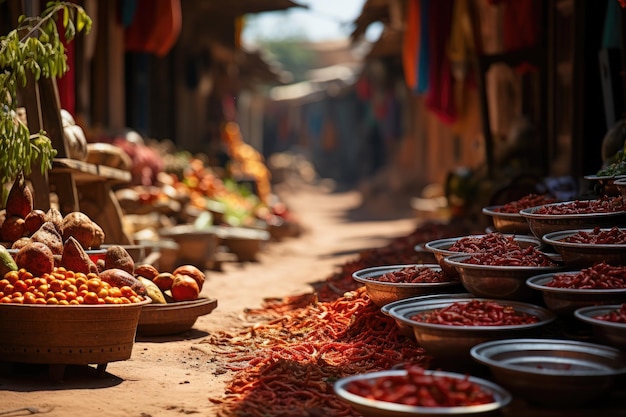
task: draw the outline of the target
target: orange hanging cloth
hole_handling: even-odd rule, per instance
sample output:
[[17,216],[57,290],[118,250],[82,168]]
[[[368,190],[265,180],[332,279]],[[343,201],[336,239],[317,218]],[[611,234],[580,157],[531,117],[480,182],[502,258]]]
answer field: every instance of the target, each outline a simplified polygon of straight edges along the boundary
[[131,52],[141,52],[152,53],[160,57],[165,56],[171,49],[175,43],[180,33],[182,26],[182,13],[180,0],[138,0],[137,7],[133,20],[126,30],[125,37],[125,50]]
[[410,90],[414,90],[417,86],[418,74],[418,70],[420,35],[420,0],[409,0],[407,3],[405,29],[403,43],[402,57],[404,74],[406,85]]

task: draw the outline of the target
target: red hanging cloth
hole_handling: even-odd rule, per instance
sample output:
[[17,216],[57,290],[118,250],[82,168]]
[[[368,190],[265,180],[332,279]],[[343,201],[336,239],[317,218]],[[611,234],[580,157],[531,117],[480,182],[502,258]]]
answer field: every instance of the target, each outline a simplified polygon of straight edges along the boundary
[[143,52],[152,53],[160,57],[165,56],[171,49],[175,43],[180,33],[182,26],[182,13],[180,0],[138,0],[135,14],[132,22],[125,31],[125,50],[131,52]]

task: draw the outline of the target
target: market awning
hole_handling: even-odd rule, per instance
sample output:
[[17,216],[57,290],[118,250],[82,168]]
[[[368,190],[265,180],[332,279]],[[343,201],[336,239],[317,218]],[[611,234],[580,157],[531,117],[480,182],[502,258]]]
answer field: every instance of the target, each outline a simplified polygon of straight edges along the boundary
[[198,3],[198,8],[205,10],[210,10],[218,12],[223,15],[238,16],[265,12],[285,10],[294,7],[308,8],[306,6],[290,0],[229,0],[227,3],[222,0],[206,0]]

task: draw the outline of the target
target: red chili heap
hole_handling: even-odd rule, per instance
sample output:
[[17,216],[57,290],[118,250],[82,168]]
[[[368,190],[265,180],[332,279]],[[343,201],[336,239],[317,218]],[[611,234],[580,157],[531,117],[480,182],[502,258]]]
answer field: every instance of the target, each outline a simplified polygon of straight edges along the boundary
[[605,314],[593,317],[594,318],[600,320],[608,321],[616,323],[622,323],[626,324],[626,303],[620,305],[620,308],[616,309],[616,310],[605,313]]
[[447,249],[452,252],[473,253],[488,251],[503,252],[511,250],[518,250],[522,249],[519,244],[512,235],[508,236],[498,232],[494,232],[481,236],[466,236],[459,239]]
[[441,271],[443,270],[428,268],[430,267],[416,266],[408,266],[400,269],[396,271],[384,273],[381,276],[368,278],[371,280],[380,282],[403,283],[432,283],[447,282],[451,279]]
[[521,210],[527,208],[534,207],[556,202],[557,200],[553,198],[544,195],[530,194],[525,196],[518,200],[506,203],[501,207],[495,209],[496,212],[516,214]]
[[618,196],[613,197],[609,196],[603,196],[594,200],[577,200],[555,205],[548,205],[540,207],[533,212],[536,214],[565,215],[580,214],[603,213],[611,213],[615,212],[626,211],[626,206],[622,197]]
[[583,231],[579,231],[563,239],[563,242],[585,244],[626,244],[626,231],[616,226],[612,227],[612,228],[603,230],[599,227],[595,227],[591,232]]
[[474,254],[465,261],[466,263],[482,265],[503,266],[553,266],[558,264],[552,260],[545,254],[532,246],[523,249],[482,252]]
[[346,385],[346,390],[356,395],[375,400],[422,407],[451,407],[468,406],[492,403],[495,400],[492,393],[483,389],[477,384],[471,381],[466,377],[462,379],[441,375],[429,375],[425,373],[423,368],[416,366],[409,366],[406,375],[391,375],[369,380],[355,380]]
[[565,273],[555,274],[550,281],[545,284],[548,287],[563,288],[586,289],[621,289],[626,288],[626,266],[613,266],[603,262],[599,262],[590,267],[581,270],[575,273]]
[[412,320],[428,323],[458,326],[497,326],[520,325],[535,323],[538,321],[537,317],[526,313],[518,312],[511,306],[507,306],[495,301],[472,300],[468,302],[455,302],[443,308],[424,313],[418,314],[411,317]]

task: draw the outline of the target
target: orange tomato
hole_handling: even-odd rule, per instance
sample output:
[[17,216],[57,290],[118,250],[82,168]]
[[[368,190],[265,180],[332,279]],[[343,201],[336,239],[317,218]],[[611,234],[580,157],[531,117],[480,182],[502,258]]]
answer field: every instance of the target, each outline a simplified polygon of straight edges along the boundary
[[100,279],[96,278],[93,278],[88,280],[87,285],[89,289],[89,291],[94,292],[98,292],[101,287],[102,282]]
[[85,294],[84,299],[85,304],[98,304],[98,300],[99,298],[97,293],[93,292],[87,292],[89,293]]
[[19,280],[15,282],[14,287],[15,291],[24,292],[25,292],[28,290],[29,286],[22,280]]
[[25,292],[23,295],[23,303],[26,304],[34,304],[37,297],[32,293],[30,292]]
[[9,285],[10,283],[8,279],[1,279],[0,282],[0,291],[3,291],[6,285]]
[[46,304],[53,305],[57,305],[59,304],[59,300],[56,299],[58,298],[52,297],[51,297],[46,299]]
[[24,280],[33,278],[33,274],[25,269],[24,268],[20,268],[18,271],[18,275],[20,279]]
[[5,274],[4,279],[5,279],[10,282],[9,283],[13,284],[19,280],[20,279],[18,271],[10,271]]

